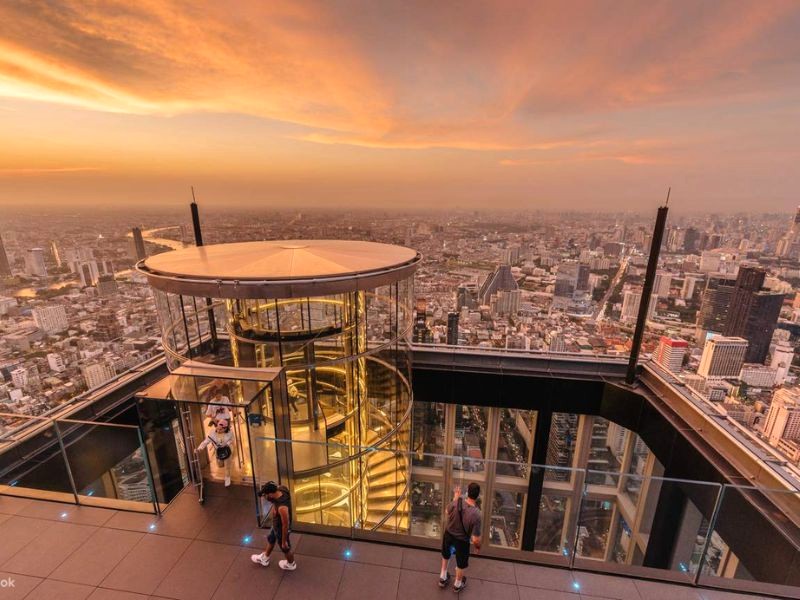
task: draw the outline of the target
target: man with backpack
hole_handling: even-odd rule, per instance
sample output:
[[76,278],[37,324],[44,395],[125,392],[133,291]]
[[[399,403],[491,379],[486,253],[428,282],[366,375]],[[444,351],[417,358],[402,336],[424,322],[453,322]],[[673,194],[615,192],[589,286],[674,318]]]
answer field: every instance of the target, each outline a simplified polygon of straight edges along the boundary
[[297,568],[289,537],[291,532],[291,525],[292,519],[291,515],[292,507],[290,492],[286,486],[279,485],[271,480],[263,485],[258,494],[261,498],[265,496],[272,505],[272,528],[268,536],[268,548],[260,554],[255,554],[250,557],[252,561],[263,566],[268,566],[270,562],[270,556],[277,542],[285,556],[284,560],[279,561],[280,569],[292,571]]
[[477,483],[473,482],[468,486],[466,499],[462,498],[461,486],[455,486],[453,500],[447,509],[447,522],[443,536],[442,549],[442,564],[439,582],[439,586],[443,588],[447,586],[451,578],[448,567],[449,560],[454,553],[456,557],[456,578],[453,588],[454,592],[461,592],[466,585],[466,578],[463,573],[467,569],[470,551],[470,544],[474,545],[476,553],[480,551],[481,541],[481,512],[477,502],[480,492],[480,487]]

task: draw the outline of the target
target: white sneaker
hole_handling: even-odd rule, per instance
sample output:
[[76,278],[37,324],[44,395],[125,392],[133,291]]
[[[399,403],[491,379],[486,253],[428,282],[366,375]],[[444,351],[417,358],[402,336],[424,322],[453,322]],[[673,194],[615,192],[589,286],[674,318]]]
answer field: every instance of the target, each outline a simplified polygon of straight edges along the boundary
[[[270,558],[265,555],[267,554],[263,552],[260,554],[255,554],[251,555],[251,561],[257,564],[259,564],[265,567],[270,564]],[[280,561],[283,562],[285,561]]]
[[278,562],[281,569],[291,571],[295,570],[297,567],[296,562],[290,562],[286,560],[282,560]]
[[229,477],[225,477],[224,485],[225,487],[229,487],[231,484],[231,478]]

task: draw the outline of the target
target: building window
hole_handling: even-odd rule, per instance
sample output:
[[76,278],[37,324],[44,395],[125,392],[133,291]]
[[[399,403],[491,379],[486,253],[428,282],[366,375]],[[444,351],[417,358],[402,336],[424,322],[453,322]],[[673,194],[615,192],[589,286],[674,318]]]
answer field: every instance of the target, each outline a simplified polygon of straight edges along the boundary
[[503,490],[495,490],[491,512],[489,537],[491,545],[512,548],[519,548],[521,538],[524,515],[526,494]]
[[441,523],[443,512],[442,494],[441,485],[437,483],[418,481],[413,481],[411,489],[411,522],[410,531],[411,535],[423,537],[436,538],[441,535]]
[[560,467],[562,469],[547,469],[545,480],[568,482],[572,480],[572,472],[567,469],[573,465],[579,418],[577,414],[565,413],[553,413],[547,451],[547,466]]
[[454,456],[458,457],[454,462],[454,469],[469,473],[483,473],[485,469],[486,448],[489,424],[489,409],[475,406],[456,406],[455,417]]
[[413,406],[413,466],[443,469],[445,449],[445,405],[441,403],[415,402]]
[[628,430],[606,419],[599,417],[593,417],[592,422],[591,437],[587,465],[588,471],[586,480],[588,484],[617,487],[618,481],[618,475],[620,471],[628,437]]

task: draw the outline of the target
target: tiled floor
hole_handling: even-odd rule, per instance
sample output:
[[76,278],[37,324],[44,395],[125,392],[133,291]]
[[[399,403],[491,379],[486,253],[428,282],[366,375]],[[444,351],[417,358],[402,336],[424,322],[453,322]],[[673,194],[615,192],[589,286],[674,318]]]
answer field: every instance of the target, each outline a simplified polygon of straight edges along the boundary
[[[0,600],[34,599],[83,600],[139,600],[164,598],[183,600],[248,600],[403,599],[422,600],[455,597],[450,591],[441,591],[436,584],[439,561],[437,552],[300,534],[293,535],[298,565],[296,572],[284,573],[275,563],[266,569],[251,563],[250,554],[265,543],[265,532],[254,527],[253,503],[224,492],[209,496],[203,507],[189,494],[181,496],[159,520],[153,516],[0,496]],[[636,580],[473,557],[470,564],[468,588],[459,596],[487,600],[684,600],[728,600],[757,598]],[[14,582],[14,587],[1,587],[5,578]],[[350,557],[344,561],[344,550],[349,549]]]

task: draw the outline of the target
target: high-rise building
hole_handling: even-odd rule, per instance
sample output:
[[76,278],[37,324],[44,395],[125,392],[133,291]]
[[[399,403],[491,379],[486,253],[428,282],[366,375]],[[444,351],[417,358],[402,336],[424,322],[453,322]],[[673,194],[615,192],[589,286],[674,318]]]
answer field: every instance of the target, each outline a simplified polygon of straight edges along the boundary
[[686,229],[684,240],[684,252],[689,253],[695,252],[698,248],[698,244],[700,240],[700,233],[695,229],[691,227]]
[[97,284],[99,277],[99,269],[96,261],[89,261],[85,262],[79,263],[78,268],[78,272],[82,287],[93,286]]
[[714,335],[706,342],[697,373],[701,376],[707,378],[735,378],[739,376],[744,360],[748,344],[746,339],[735,337],[726,337]]
[[132,230],[133,242],[134,253],[137,260],[141,260],[147,257],[145,245],[143,235],[141,229],[138,227],[134,227]]
[[427,325],[427,318],[426,314],[427,306],[427,300],[424,298],[417,298],[415,308],[415,315],[413,329],[413,339],[414,343],[432,343],[433,341],[432,333],[430,329]]
[[45,251],[41,248],[28,249],[25,255],[25,270],[28,275],[43,277],[47,276],[47,272],[45,263],[44,252]]
[[660,270],[656,272],[653,289],[654,294],[661,298],[668,298],[671,284],[671,272]]
[[503,249],[502,254],[502,263],[508,265],[515,265],[519,262],[520,258],[520,248],[517,246],[507,248]]
[[521,297],[521,290],[513,290],[509,291],[501,290],[494,295],[490,301],[490,306],[492,314],[501,316],[506,315],[514,315],[518,314]]
[[10,265],[5,248],[3,241],[2,236],[0,236],[0,277],[11,276],[12,274]]
[[29,375],[27,369],[21,366],[15,369],[10,373],[13,385],[18,389],[23,389],[27,387],[29,382]]
[[65,307],[60,305],[47,306],[34,308],[32,312],[37,327],[49,334],[54,333],[60,333],[68,328],[68,322]]
[[122,337],[123,333],[122,327],[115,314],[108,312],[103,312],[97,318],[95,333],[100,340],[109,341]]
[[470,282],[460,284],[457,289],[457,310],[460,310],[465,307],[469,309],[474,309],[478,307],[478,299],[479,289],[477,283]]
[[758,388],[770,388],[775,385],[776,375],[776,369],[762,364],[755,364],[745,363],[742,367],[739,378],[742,382],[750,386]]
[[573,262],[564,262],[559,265],[554,288],[554,307],[558,308],[562,308],[570,303],[576,293],[586,292],[590,289],[589,282],[590,269],[588,264]]
[[778,242],[776,249],[776,254],[783,257],[798,258],[800,255],[800,207],[799,205],[787,232]]
[[749,343],[745,361],[749,363],[764,363],[768,354],[770,342],[776,326],[785,295],[762,290],[766,273],[762,268],[748,267],[740,267],[723,332],[728,336],[737,336],[747,339]]
[[490,274],[480,287],[479,296],[479,302],[484,305],[488,305],[492,295],[496,294],[499,290],[509,291],[518,289],[518,285],[512,274],[510,265],[501,265],[491,274]]
[[685,276],[681,291],[680,297],[685,300],[690,300],[693,296],[698,283],[702,282],[704,276],[701,274],[697,274],[687,273]]
[[776,447],[781,439],[795,440],[800,439],[800,388],[781,388],[775,392],[772,402],[767,415],[764,427],[764,434],[770,445]]
[[770,364],[772,368],[776,369],[776,385],[782,385],[786,380],[790,370],[794,357],[794,350],[792,346],[787,343],[780,343],[775,346]]
[[93,389],[112,379],[115,375],[114,367],[104,361],[100,361],[92,364],[81,366],[81,371],[88,389]]
[[667,370],[676,373],[680,371],[683,364],[684,357],[688,349],[688,343],[684,340],[662,336],[653,357],[657,363]]
[[624,322],[635,322],[637,319],[642,296],[641,290],[627,290],[624,292],[622,305],[621,320]]
[[724,332],[728,313],[735,286],[735,280],[720,276],[711,276],[708,280],[703,295],[701,306],[697,318],[697,336],[699,345],[703,342],[707,333],[716,333],[720,334]]
[[60,253],[56,241],[51,241],[50,248],[51,258],[59,269],[62,265],[62,261]]
[[459,312],[448,312],[447,331],[447,345],[458,345],[459,327]]
[[100,275],[97,282],[97,287],[98,293],[102,296],[107,296],[115,294],[118,292],[118,285],[112,273],[111,274]]
[[51,370],[59,373],[65,371],[65,366],[63,358],[60,354],[54,353],[48,353],[46,356],[49,366]]

